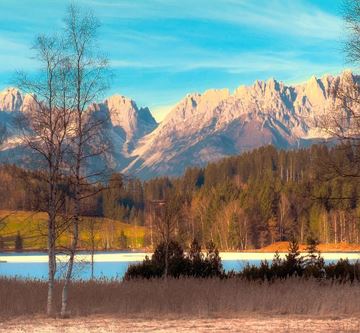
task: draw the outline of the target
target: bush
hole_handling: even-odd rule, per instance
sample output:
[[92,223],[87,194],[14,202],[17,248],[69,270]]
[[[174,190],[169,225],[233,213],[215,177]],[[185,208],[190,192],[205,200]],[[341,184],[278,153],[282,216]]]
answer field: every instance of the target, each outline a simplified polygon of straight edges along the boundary
[[328,279],[340,282],[349,282],[360,281],[360,262],[351,263],[347,260],[340,260],[336,263],[326,265],[317,248],[317,242],[313,240],[308,241],[308,253],[305,257],[301,257],[297,242],[293,239],[289,244],[289,252],[283,261],[277,252],[270,266],[267,261],[260,262],[260,266],[248,265],[239,273],[234,275],[250,281],[262,280],[260,281],[273,281],[279,279],[286,279],[292,277],[303,277],[306,279],[314,278],[319,280]]
[[353,264],[351,264],[346,258],[345,260],[341,259],[336,263],[330,264],[324,266],[325,274],[327,279],[336,280],[340,282],[348,282],[360,281],[360,264],[358,261]]
[[[198,242],[194,240],[189,250],[188,254],[185,254],[180,244],[174,241],[170,241],[168,245],[168,277],[178,278],[183,276],[199,278],[218,277],[224,276],[224,272],[218,250],[212,242],[208,243],[206,254],[202,253],[201,248]],[[125,275],[125,280],[129,280],[139,278],[144,278],[146,279],[163,277],[165,270],[166,244],[163,242],[158,245],[154,252],[150,260],[147,256],[141,264],[131,265],[128,269]]]
[[126,280],[130,280],[136,278],[142,278],[146,279],[155,278],[159,278],[163,276],[163,272],[160,267],[157,267],[152,260],[151,261],[147,255],[144,260],[141,264],[130,265],[128,268],[124,278]]
[[[281,259],[277,251],[271,264],[265,260],[261,262],[259,266],[251,265],[246,265],[242,271],[238,273],[232,271],[225,274],[219,253],[214,244],[211,242],[207,244],[206,252],[203,253],[200,245],[195,239],[186,255],[179,243],[172,241],[169,244],[168,257],[168,276],[175,278],[183,277],[204,278],[218,277],[223,278],[238,278],[245,279],[249,281],[266,281],[273,282],[277,280],[284,280],[290,278],[302,277],[306,279],[316,279],[321,280],[326,279],[341,282],[349,282],[360,281],[360,262],[351,263],[347,260],[340,260],[336,263],[326,265],[317,248],[316,242],[309,242],[308,254],[301,257],[298,244],[296,240],[290,241],[288,252],[285,259]],[[125,280],[138,279],[147,279],[160,278],[164,276],[165,266],[165,243],[159,244],[151,258],[147,257],[141,264],[131,265],[128,269],[125,275]]]

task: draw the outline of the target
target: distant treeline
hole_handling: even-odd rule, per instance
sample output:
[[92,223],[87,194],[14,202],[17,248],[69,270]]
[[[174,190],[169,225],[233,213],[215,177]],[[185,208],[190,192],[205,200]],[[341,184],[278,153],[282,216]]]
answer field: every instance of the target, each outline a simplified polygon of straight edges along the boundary
[[[151,225],[153,217],[150,202],[154,200],[165,200],[165,205],[171,205],[177,216],[172,238],[187,248],[195,237],[203,247],[207,242],[212,241],[222,250],[255,248],[262,247],[277,241],[286,241],[294,237],[302,243],[310,236],[324,243],[359,242],[360,188],[356,171],[359,167],[358,152],[349,146],[327,147],[323,145],[317,145],[309,148],[290,151],[277,150],[271,146],[263,147],[247,153],[208,164],[205,168],[189,168],[182,177],[176,178],[161,177],[143,182],[114,173],[110,178],[107,189],[89,197],[83,205],[83,215],[94,216],[102,216],[138,225]],[[0,208],[5,209],[30,210],[41,210],[44,202],[45,185],[42,181],[41,173],[28,172],[14,166],[5,165],[0,168],[0,178],[2,190],[0,194]],[[71,195],[65,201],[64,210],[71,210]],[[146,243],[150,243],[150,235]]]

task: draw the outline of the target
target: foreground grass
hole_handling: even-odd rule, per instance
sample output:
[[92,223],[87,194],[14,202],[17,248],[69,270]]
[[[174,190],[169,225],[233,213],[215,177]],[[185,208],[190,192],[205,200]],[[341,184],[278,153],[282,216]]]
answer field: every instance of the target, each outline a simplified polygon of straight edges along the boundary
[[[23,239],[23,250],[43,250],[47,248],[47,214],[42,212],[20,211],[12,211],[0,210],[0,215],[1,223],[0,234],[3,238],[4,244],[6,250],[14,250],[15,246],[14,240],[18,231]],[[120,244],[119,240],[122,230],[127,238],[128,247],[133,248],[140,248],[144,246],[144,240],[146,228],[142,226],[135,226],[124,223],[120,221],[97,217],[83,217],[80,227],[80,246],[85,249],[90,247],[90,224],[94,223],[95,245],[97,250],[108,249],[118,249]],[[64,233],[59,237],[58,246],[68,246],[72,240],[68,233]]]
[[126,332],[147,333],[161,332],[174,333],[192,333],[197,332],[206,333],[210,332],[235,333],[247,333],[251,332],[272,333],[307,332],[305,333],[337,333],[341,332],[354,333],[360,331],[360,323],[358,318],[333,318],[329,317],[321,318],[310,318],[307,316],[289,316],[285,315],[268,316],[251,314],[246,316],[241,316],[234,318],[197,318],[179,317],[155,319],[147,317],[129,318],[123,318],[115,316],[108,316],[100,315],[88,317],[80,317],[63,320],[41,317],[35,317],[16,318],[0,323],[0,331],[5,333],[12,332],[71,333],[87,332],[92,333]]
[[[70,295],[70,309],[72,317],[91,315],[115,315],[119,317],[135,316],[139,317],[150,316],[156,318],[167,316],[214,317],[212,316],[231,317],[241,315],[265,313],[269,315],[308,315],[314,317],[320,316],[353,317],[360,315],[360,291],[359,284],[338,284],[327,282],[320,283],[314,280],[289,279],[284,281],[278,281],[271,284],[265,283],[249,282],[237,279],[222,280],[218,279],[184,279],[156,280],[144,280],[120,282],[116,281],[98,281],[76,282],[71,286]],[[44,314],[47,290],[45,282],[10,279],[0,279],[0,317],[5,318]],[[59,312],[60,302],[60,286],[58,282],[55,289],[57,309]]]

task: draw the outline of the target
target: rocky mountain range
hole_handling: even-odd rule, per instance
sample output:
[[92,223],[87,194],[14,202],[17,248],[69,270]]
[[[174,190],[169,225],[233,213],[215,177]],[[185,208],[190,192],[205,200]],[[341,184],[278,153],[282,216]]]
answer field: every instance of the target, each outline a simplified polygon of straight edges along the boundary
[[[114,170],[136,176],[144,179],[164,175],[173,176],[180,175],[189,166],[202,166],[211,161],[233,155],[265,145],[272,144],[279,148],[304,147],[325,136],[316,125],[319,117],[333,108],[335,101],[332,93],[341,87],[345,81],[360,81],[358,77],[347,71],[338,76],[327,75],[320,78],[313,77],[305,83],[294,85],[287,85],[274,79],[266,81],[256,81],[252,86],[241,86],[232,92],[227,89],[205,91],[204,93],[194,93],[186,95],[168,114],[160,124],[156,122],[148,108],[139,108],[133,100],[119,95],[111,96],[104,101],[90,106],[93,111],[107,114],[109,118],[104,134],[112,144],[112,150],[108,159]],[[0,159],[8,162],[21,160],[21,156],[16,156],[17,133],[12,123],[13,115],[26,109],[31,98],[24,96],[15,88],[9,88],[0,93],[0,125],[6,129],[6,139],[1,148]]]

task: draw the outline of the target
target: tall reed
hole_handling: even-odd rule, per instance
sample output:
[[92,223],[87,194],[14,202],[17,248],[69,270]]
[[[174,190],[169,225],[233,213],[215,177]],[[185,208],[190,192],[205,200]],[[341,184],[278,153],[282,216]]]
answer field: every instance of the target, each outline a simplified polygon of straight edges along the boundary
[[[138,280],[121,282],[104,280],[90,281],[78,281],[71,285],[71,298],[69,306],[72,316],[78,316],[94,314],[115,314],[119,316],[139,316],[150,315],[156,317],[177,315],[197,317],[204,317],[216,315],[223,316],[231,316],[248,313],[291,314],[347,316],[360,315],[360,289],[358,284],[340,284],[328,282],[320,283],[314,280],[291,279],[269,283],[250,282],[237,279],[200,279],[180,278],[182,279],[156,280]],[[2,278],[0,282],[0,317],[10,317],[24,315],[43,314],[46,307],[46,282],[39,281],[10,279]],[[61,286],[58,282],[55,287],[56,303],[60,307],[60,292]]]

